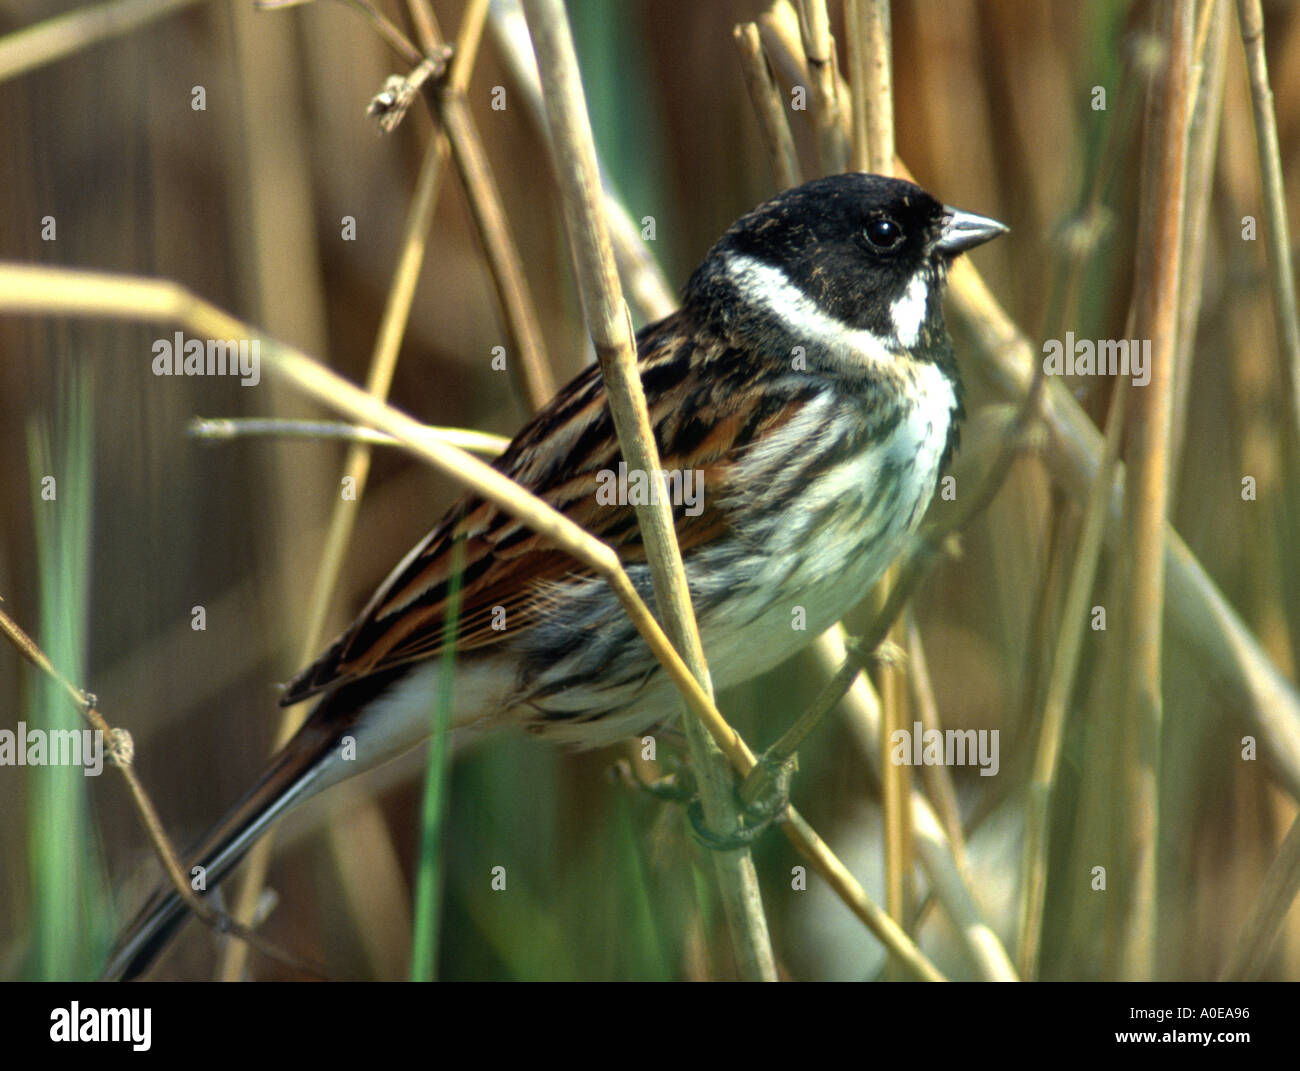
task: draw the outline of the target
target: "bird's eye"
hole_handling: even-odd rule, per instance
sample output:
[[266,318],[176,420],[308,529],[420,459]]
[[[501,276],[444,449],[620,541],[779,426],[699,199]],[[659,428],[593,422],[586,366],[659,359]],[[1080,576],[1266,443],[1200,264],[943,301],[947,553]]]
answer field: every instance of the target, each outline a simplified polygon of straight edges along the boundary
[[864,229],[865,236],[873,248],[882,251],[888,251],[897,247],[903,240],[902,228],[893,220],[887,217],[878,217],[868,222]]

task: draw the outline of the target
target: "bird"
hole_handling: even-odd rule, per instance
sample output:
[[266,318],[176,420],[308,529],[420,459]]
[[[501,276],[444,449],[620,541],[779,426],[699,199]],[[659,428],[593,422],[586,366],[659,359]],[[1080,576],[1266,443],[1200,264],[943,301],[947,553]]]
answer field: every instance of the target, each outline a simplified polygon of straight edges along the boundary
[[[741,217],[719,238],[689,278],[678,310],[636,334],[637,361],[664,475],[626,472],[599,368],[589,364],[531,419],[493,464],[497,469],[613,547],[640,596],[653,606],[650,574],[634,510],[637,493],[668,493],[690,593],[714,686],[724,690],[777,666],[834,624],[866,596],[917,527],[957,444],[963,412],[961,377],[941,306],[947,270],[957,256],[1008,231],[996,220],[950,207],[908,180],[848,171],[782,191]],[[428,739],[449,630],[454,629],[453,730],[514,725],[561,744],[594,748],[671,721],[681,700],[605,581],[505,511],[470,491],[397,563],[352,623],[281,694],[283,706],[317,698],[307,720],[252,787],[186,857],[213,889],[272,824],[305,799]],[[189,913],[176,891],[164,886],[148,901],[109,955],[103,978],[134,979],[147,969]],[[447,610],[459,572],[459,611],[454,622]]]

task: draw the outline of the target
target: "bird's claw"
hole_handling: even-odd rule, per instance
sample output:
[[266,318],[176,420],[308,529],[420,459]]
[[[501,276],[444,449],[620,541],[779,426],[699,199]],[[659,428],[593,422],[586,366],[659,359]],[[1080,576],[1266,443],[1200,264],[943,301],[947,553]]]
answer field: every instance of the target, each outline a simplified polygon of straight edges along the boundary
[[727,851],[749,846],[775,821],[781,819],[788,807],[790,782],[797,765],[797,758],[775,759],[765,751],[737,790],[741,826],[727,833],[718,833],[707,826],[699,798],[692,799],[687,811],[695,841],[710,850]]

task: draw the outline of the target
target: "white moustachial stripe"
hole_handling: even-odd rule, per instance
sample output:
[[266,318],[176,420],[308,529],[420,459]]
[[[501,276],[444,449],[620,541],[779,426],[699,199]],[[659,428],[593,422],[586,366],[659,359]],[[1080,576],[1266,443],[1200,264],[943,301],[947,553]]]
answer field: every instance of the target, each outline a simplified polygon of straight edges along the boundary
[[793,335],[803,337],[834,352],[850,351],[858,363],[877,366],[882,372],[890,368],[896,359],[884,339],[868,329],[851,327],[822,310],[816,302],[791,282],[781,269],[744,254],[729,254],[726,259],[726,271],[747,303],[778,318]]

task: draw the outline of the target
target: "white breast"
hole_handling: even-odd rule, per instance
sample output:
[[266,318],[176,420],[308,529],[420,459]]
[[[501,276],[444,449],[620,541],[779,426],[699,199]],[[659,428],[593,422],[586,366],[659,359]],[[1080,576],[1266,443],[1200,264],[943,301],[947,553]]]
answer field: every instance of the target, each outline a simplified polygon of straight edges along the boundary
[[[735,580],[748,589],[746,603],[729,611],[732,621],[754,619],[738,631],[723,621],[704,621],[705,650],[719,687],[742,681],[793,654],[857,605],[905,546],[907,536],[917,526],[932,496],[951,427],[956,400],[950,380],[933,364],[916,364],[907,371],[916,377],[917,402],[878,449],[846,459],[805,488],[802,516],[788,516],[762,535],[764,554],[756,559],[758,575]],[[810,404],[763,447],[775,457],[797,458],[826,427],[830,400]],[[893,495],[878,494],[885,468],[896,466],[898,485]],[[793,628],[801,618],[806,628]]]

